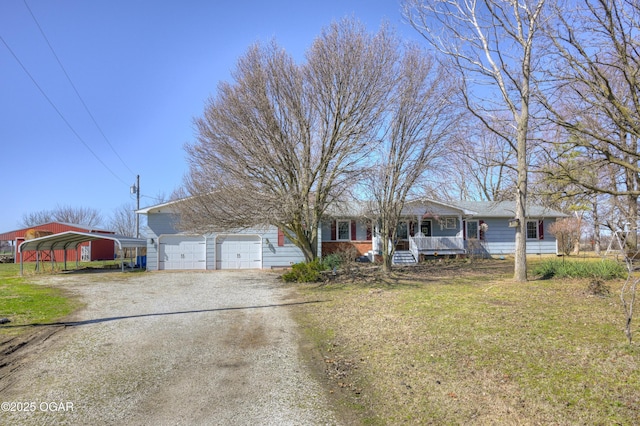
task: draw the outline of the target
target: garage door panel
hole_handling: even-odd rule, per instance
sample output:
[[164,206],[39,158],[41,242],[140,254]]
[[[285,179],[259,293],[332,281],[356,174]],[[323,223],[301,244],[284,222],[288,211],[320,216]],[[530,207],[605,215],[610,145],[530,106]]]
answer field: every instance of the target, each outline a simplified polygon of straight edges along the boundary
[[161,238],[159,242],[159,269],[164,270],[177,270],[206,269],[206,244],[203,236],[167,236]]
[[216,269],[260,269],[262,266],[262,252],[261,254],[262,242],[261,237],[257,235],[249,235],[238,234],[234,235],[229,235],[219,236],[216,241]]

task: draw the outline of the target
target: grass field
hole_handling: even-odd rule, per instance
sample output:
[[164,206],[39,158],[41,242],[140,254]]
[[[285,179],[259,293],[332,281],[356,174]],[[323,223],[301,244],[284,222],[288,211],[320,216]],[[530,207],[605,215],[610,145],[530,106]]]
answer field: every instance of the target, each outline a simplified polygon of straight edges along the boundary
[[326,284],[297,286],[307,299],[324,301],[306,305],[297,315],[308,337],[322,352],[325,378],[329,380],[338,404],[364,424],[640,424],[640,347],[635,343],[630,345],[623,332],[624,318],[619,297],[622,279],[607,281],[612,293],[607,297],[595,296],[588,291],[588,280],[533,279],[525,284],[512,282],[512,261],[487,260],[474,263],[437,263],[397,272],[389,279],[361,272],[351,274],[349,278]]
[[29,281],[29,276],[19,277],[19,264],[0,264],[0,318],[7,318],[12,322],[0,327],[0,342],[4,338],[16,335],[28,331],[29,327],[15,327],[23,325],[50,323],[65,317],[79,307],[78,301],[57,289],[34,284]]

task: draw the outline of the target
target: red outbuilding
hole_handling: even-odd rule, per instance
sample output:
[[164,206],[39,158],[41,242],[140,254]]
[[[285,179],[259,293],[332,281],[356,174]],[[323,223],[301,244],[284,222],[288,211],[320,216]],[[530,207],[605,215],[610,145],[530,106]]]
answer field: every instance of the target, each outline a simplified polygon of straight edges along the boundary
[[[81,225],[58,222],[52,222],[3,233],[0,233],[0,241],[8,241],[12,249],[13,253],[14,262],[19,264],[20,260],[17,251],[19,246],[23,241],[48,235],[57,234],[68,231],[107,234],[115,234],[114,232],[86,227]],[[110,240],[97,240],[85,242],[81,244],[78,250],[67,250],[67,260],[74,261],[113,260],[115,255],[114,241]],[[64,250],[54,250],[52,254],[50,251],[40,253],[40,261],[52,260],[51,257],[53,254],[53,260],[64,259]],[[27,262],[36,261],[37,255],[35,251],[25,251],[23,254],[23,262]]]

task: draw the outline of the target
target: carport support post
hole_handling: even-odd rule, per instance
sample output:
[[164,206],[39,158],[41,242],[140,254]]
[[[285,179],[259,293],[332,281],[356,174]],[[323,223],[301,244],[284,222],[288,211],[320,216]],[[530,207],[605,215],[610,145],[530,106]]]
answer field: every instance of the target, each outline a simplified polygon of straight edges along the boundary
[[119,242],[121,241],[116,240],[117,245],[118,243],[119,252],[121,260],[121,271],[124,272],[124,259],[125,253],[121,243]]

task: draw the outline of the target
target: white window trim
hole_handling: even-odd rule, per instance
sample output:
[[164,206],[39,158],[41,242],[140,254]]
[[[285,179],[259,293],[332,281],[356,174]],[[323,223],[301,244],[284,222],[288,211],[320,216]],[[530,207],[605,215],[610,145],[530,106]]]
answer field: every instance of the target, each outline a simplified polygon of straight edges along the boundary
[[[539,240],[539,221],[537,220],[526,220],[525,229],[527,240],[535,241],[533,240]],[[534,223],[535,227],[535,232],[536,236],[534,238],[530,237],[529,238],[528,225],[530,223]]]
[[456,229],[456,218],[452,217],[449,217],[445,218],[445,229]]
[[[351,241],[351,220],[336,220],[336,241]],[[348,229],[347,238],[340,238],[340,223],[344,223],[346,222],[348,226]]]

